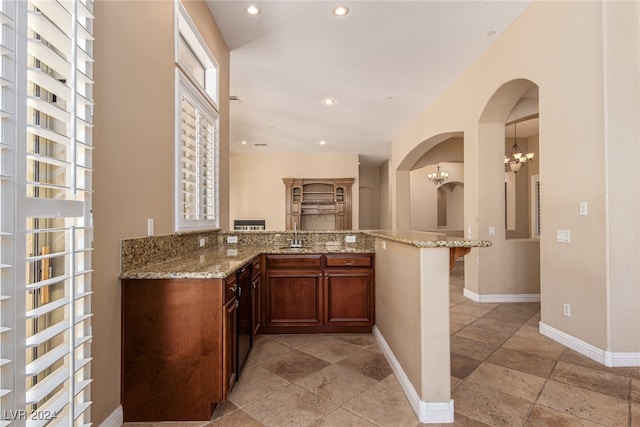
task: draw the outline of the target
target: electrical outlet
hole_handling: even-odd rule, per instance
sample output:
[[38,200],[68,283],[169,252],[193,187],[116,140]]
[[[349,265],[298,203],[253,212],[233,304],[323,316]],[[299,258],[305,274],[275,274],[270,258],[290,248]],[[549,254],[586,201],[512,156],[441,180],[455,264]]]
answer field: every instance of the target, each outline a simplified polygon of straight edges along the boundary
[[204,263],[205,261],[205,255],[200,255],[199,260],[200,263]]
[[355,243],[356,241],[356,236],[354,235],[349,235],[345,236],[345,242],[348,243]]
[[384,250],[386,250],[386,241],[382,240],[384,241],[381,241],[381,248]]
[[147,222],[147,235],[149,236],[153,236],[154,234],[154,220],[152,219],[148,219]]
[[490,226],[488,230],[488,234],[491,236],[493,236],[497,233],[496,232],[495,226]]
[[227,249],[227,256],[237,256],[238,254],[238,250],[236,249]]
[[227,236],[227,243],[235,244],[238,243],[238,237],[236,236]]
[[571,316],[571,309],[570,304],[564,303],[563,306],[563,315],[570,318]]

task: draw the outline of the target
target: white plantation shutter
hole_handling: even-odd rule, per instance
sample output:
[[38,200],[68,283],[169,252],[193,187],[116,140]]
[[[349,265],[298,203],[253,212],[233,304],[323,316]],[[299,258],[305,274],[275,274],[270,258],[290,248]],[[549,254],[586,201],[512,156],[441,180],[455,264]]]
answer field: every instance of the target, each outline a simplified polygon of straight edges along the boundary
[[[15,125],[16,89],[15,53],[16,49],[16,4],[9,2],[1,2],[0,21],[2,28],[0,32],[0,53],[1,57],[0,74],[0,226],[0,413],[16,408],[17,404],[14,375],[16,368],[16,347],[13,343],[16,339],[16,318],[15,314],[16,300],[16,261],[15,243],[16,233],[15,220],[16,210],[12,209],[16,194],[16,129]],[[0,426],[11,425],[11,420],[0,419]]]
[[218,170],[219,124],[217,108],[218,98],[218,65],[181,3],[176,1],[176,61],[176,196],[176,230],[218,227]]
[[187,79],[179,74],[180,124],[180,147],[178,155],[180,176],[179,207],[177,229],[184,229],[217,226],[217,210],[218,132],[217,126],[218,117],[214,110],[190,83]]
[[[15,152],[16,177],[15,184],[16,230],[13,245],[3,236],[2,253],[14,247],[16,273],[1,276],[11,278],[16,303],[3,305],[2,319],[13,317],[15,327],[14,340],[16,364],[7,363],[16,379],[8,394],[14,397],[2,406],[4,422],[30,426],[57,425],[90,425],[91,297],[91,260],[93,228],[91,218],[92,180],[92,78],[93,20],[91,0],[44,0],[14,1],[4,0],[5,6],[16,10],[18,26],[26,27],[26,39],[18,42],[18,51],[14,58],[18,70],[22,69],[26,78],[17,85],[16,133],[18,142]],[[3,185],[3,216],[6,211]],[[26,411],[27,421],[19,412]]]

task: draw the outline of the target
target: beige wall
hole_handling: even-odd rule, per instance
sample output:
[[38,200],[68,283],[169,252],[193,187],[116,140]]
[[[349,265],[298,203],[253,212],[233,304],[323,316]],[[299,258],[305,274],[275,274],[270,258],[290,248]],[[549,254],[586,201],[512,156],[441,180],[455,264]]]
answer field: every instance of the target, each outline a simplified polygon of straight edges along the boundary
[[371,167],[359,166],[359,196],[360,200],[359,207],[359,229],[380,229],[380,199],[381,195],[380,186],[380,167]]
[[[601,349],[612,351],[640,351],[640,334],[638,330],[640,279],[637,267],[640,251],[638,246],[640,181],[634,164],[638,159],[638,74],[631,71],[639,69],[638,2],[536,2],[473,63],[454,83],[393,141],[389,181],[391,191],[392,223],[395,228],[407,228],[409,207],[406,172],[396,172],[403,160],[416,146],[434,136],[450,132],[464,132],[465,175],[467,184],[465,188],[465,234],[472,237],[493,240],[494,247],[472,251],[465,266],[466,286],[476,293],[525,293],[526,285],[515,276],[504,276],[503,266],[511,261],[507,252],[503,225],[504,219],[503,159],[504,124],[515,102],[535,83],[539,88],[540,139],[538,155],[542,188],[542,234],[540,242],[540,271],[542,298],[542,319],[544,323]],[[557,229],[570,229],[572,244],[556,243]],[[589,216],[580,217],[578,209],[580,201],[589,202]],[[562,317],[562,303],[571,303],[572,318]],[[634,171],[622,178],[620,161]],[[526,79],[531,82],[516,82],[496,94],[503,85],[516,79]],[[488,236],[489,225],[496,226],[497,236]],[[578,154],[579,162],[567,162]]]
[[[92,420],[97,426],[120,405],[120,316],[119,247],[120,239],[147,235],[147,218],[154,218],[156,235],[174,233],[174,223],[174,2],[97,1],[95,5],[95,66],[94,195],[93,208],[95,228],[93,290],[93,316]],[[220,97],[221,101],[221,218],[228,222],[225,201],[228,196],[226,171],[228,138],[228,84],[229,54],[204,3],[188,2],[186,6],[199,26],[211,28],[202,32],[221,67]]]
[[267,230],[285,230],[285,188],[282,178],[356,178],[352,190],[352,229],[358,229],[359,217],[359,205],[358,154],[239,154],[230,155],[230,196],[229,222],[222,227],[233,228],[233,219],[265,219]]

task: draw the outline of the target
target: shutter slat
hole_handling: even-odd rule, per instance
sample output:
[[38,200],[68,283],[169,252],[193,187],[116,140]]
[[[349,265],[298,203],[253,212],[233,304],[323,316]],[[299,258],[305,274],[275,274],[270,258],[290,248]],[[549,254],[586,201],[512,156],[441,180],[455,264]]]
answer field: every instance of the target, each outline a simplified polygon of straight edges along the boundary
[[69,380],[68,366],[63,365],[50,374],[26,391],[26,404],[36,404],[45,398],[49,394],[66,381]]

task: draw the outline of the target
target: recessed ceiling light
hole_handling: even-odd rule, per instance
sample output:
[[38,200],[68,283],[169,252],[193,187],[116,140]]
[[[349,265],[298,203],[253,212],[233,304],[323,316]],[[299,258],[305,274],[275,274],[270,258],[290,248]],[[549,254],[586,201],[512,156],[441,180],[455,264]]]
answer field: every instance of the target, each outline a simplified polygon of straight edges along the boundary
[[246,12],[251,15],[257,15],[260,13],[260,9],[256,6],[255,5],[251,5],[246,8]]
[[336,6],[332,11],[333,15],[341,17],[342,16],[346,16],[349,12],[349,8],[346,6]]
[[491,37],[495,35],[496,33],[496,31],[492,30],[489,31],[485,34],[489,37]]
[[323,99],[322,102],[325,105],[334,105],[337,101],[333,98],[328,97],[328,98]]
[[325,140],[321,140],[320,143],[321,145],[325,145],[326,143],[326,141]]
[[247,143],[247,141],[246,140],[242,140],[241,143],[242,145],[246,145]]

